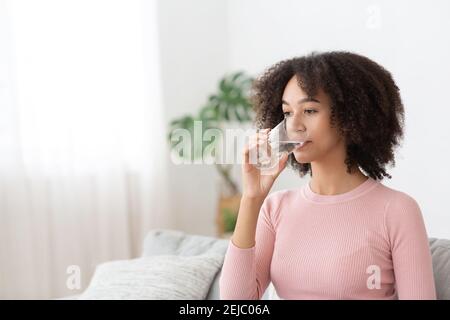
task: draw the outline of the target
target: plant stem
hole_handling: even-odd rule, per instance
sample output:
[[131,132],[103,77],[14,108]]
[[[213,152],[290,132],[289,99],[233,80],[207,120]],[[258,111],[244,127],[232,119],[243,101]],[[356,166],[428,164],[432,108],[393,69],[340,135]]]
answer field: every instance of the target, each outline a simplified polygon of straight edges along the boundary
[[233,194],[235,194],[239,193],[239,189],[235,182],[231,179],[230,172],[232,166],[229,166],[227,167],[223,165],[215,163],[216,167],[220,174],[231,190]]

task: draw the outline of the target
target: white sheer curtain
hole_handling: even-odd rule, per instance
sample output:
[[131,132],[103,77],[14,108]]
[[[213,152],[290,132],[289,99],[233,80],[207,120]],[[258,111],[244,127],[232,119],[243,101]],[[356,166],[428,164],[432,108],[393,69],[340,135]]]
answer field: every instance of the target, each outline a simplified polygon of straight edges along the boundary
[[89,281],[96,264],[108,260],[134,257],[140,254],[142,238],[150,228],[170,227],[172,222],[167,210],[167,197],[164,159],[166,159],[165,128],[160,97],[157,38],[156,5],[154,1],[44,0],[0,0],[0,274],[0,298],[49,298],[79,293],[66,287],[68,265],[80,266],[82,290]]

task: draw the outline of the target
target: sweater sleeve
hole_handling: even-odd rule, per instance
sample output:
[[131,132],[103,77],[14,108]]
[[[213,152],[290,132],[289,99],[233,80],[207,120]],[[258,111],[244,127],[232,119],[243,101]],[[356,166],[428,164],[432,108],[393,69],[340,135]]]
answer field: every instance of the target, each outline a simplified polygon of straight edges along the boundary
[[270,282],[270,268],[274,245],[275,237],[275,231],[270,216],[273,210],[270,199],[275,197],[267,197],[262,206],[258,217],[255,238],[255,245],[250,248],[238,248],[231,239],[225,256],[220,279],[220,299],[225,300],[233,299],[240,300],[260,300]]
[[390,242],[398,299],[405,299],[414,300],[423,299],[432,300],[436,299],[436,295],[431,256],[428,239],[420,207],[414,199],[405,193],[400,193],[389,202],[386,212],[386,226]]

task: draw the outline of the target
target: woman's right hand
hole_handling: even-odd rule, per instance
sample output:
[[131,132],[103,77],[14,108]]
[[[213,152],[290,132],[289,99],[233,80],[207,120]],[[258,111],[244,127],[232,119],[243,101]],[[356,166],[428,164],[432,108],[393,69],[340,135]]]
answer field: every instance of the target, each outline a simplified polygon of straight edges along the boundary
[[242,172],[243,192],[242,197],[262,200],[266,198],[274,182],[281,172],[285,169],[288,158],[288,154],[284,154],[281,158],[277,166],[269,171],[258,169],[254,164],[250,163],[250,153],[257,153],[257,148],[267,148],[269,129],[264,129],[249,137],[249,143],[244,146],[242,168]]

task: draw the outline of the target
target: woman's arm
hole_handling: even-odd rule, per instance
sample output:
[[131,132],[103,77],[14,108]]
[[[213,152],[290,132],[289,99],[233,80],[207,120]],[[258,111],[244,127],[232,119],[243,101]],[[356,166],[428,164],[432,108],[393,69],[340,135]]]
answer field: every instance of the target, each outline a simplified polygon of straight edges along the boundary
[[243,195],[233,236],[229,244],[222,269],[220,281],[220,299],[260,299],[269,284],[270,278],[269,271],[273,250],[275,235],[274,227],[271,222],[270,215],[274,213],[271,203],[279,203],[279,197],[275,194],[267,196],[275,180],[286,166],[288,158],[287,153],[282,157],[277,167],[267,172],[262,172],[250,163],[250,155],[254,156],[258,149],[267,145],[268,134],[269,128],[250,137],[249,143],[244,146],[242,168]]
[[399,192],[390,202],[386,210],[385,222],[390,241],[396,284],[398,299],[428,299],[432,300],[436,299],[436,294],[431,255],[429,245],[428,238],[420,208],[416,201],[411,197],[405,193]]
[[231,240],[234,244],[236,246],[240,248],[252,248],[255,244],[255,239],[258,216],[264,199],[260,198],[249,198],[243,197],[240,203],[239,212],[234,232]]
[[[220,299],[253,300],[260,300],[270,282],[270,268],[274,245],[275,237],[275,231],[271,220],[270,213],[274,214],[274,206],[279,200],[276,193],[265,199],[262,206],[247,199],[243,199],[241,205],[240,212],[233,237],[230,241],[222,269],[220,281]],[[253,218],[245,214],[255,211],[258,206],[262,208],[255,214]],[[241,215],[241,211],[246,213]]]

